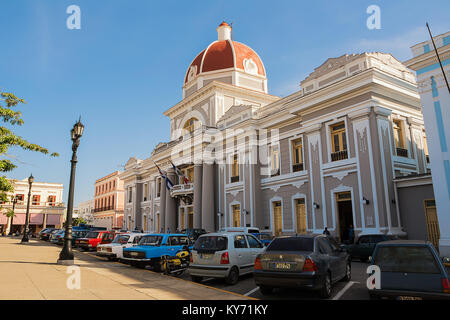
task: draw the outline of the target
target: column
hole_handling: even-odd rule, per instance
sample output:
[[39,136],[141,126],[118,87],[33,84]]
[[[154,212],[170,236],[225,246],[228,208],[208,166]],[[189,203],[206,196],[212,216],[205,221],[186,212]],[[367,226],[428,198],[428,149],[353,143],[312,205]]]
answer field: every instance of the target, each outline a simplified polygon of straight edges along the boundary
[[203,167],[201,163],[195,163],[194,166],[194,228],[201,228],[202,226],[202,215],[201,217],[202,211],[202,185]]
[[[174,232],[176,229],[176,224],[177,226],[176,219],[176,204],[175,200],[171,195],[169,190],[166,190],[166,198],[165,219],[165,230],[163,231],[167,232],[167,229],[170,228],[170,232]],[[174,184],[176,184],[176,176],[175,172],[173,168],[171,168],[167,170],[167,176],[170,181]]]
[[209,232],[215,232],[215,221],[214,196],[214,164],[209,164],[203,163],[202,195],[202,199],[201,222],[202,228]]
[[160,232],[162,228],[164,233],[166,231],[165,220],[165,213],[166,203],[165,198],[166,200],[166,193],[167,189],[166,185],[165,180],[164,178],[161,178],[161,183],[160,202],[160,208],[159,212],[160,218],[160,223],[159,230],[156,231],[159,232]]

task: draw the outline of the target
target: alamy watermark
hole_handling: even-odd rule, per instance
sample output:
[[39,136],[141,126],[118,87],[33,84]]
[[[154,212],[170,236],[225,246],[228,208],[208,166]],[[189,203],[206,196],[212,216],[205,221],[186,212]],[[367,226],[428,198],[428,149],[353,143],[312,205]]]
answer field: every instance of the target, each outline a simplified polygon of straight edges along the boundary
[[66,19],[66,25],[69,30],[77,29],[81,29],[81,10],[79,6],[75,5],[71,5],[67,7],[66,12],[66,13],[71,15]]

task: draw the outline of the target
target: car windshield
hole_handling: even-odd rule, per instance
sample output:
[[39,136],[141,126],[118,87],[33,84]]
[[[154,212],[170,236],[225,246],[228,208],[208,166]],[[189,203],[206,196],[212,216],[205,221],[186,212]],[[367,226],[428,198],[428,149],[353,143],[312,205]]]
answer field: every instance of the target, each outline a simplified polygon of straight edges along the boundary
[[92,238],[90,239],[94,238],[97,238],[99,234],[99,232],[94,232],[90,231],[92,232],[88,232],[86,236],[86,238]]
[[157,246],[161,245],[163,237],[161,236],[145,236],[140,240],[139,245],[146,245]]
[[203,236],[199,238],[198,238],[194,245],[194,250],[202,250],[221,251],[226,250],[228,241],[227,237],[221,236]]
[[86,235],[87,231],[74,231],[73,233],[74,237],[84,237]]
[[125,235],[117,235],[113,241],[111,242],[114,243],[121,243],[119,244],[127,243],[130,237],[131,236]]
[[314,238],[292,237],[289,238],[277,238],[273,240],[267,248],[266,251],[310,251],[310,252],[314,251]]
[[393,272],[416,273],[424,273],[439,274],[440,270],[432,253],[429,248],[421,246],[420,247],[410,246],[382,246],[377,249],[374,259],[374,264],[380,267],[382,272]]

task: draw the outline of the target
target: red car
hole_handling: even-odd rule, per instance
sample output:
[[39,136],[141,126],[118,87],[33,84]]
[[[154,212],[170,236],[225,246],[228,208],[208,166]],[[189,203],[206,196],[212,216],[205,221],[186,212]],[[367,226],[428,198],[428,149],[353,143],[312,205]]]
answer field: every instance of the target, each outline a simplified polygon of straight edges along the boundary
[[97,245],[101,243],[102,244],[111,243],[115,237],[116,233],[115,231],[106,231],[97,230],[93,231],[89,231],[84,238],[82,238],[76,239],[76,246],[80,248],[81,251],[95,251],[97,247]]

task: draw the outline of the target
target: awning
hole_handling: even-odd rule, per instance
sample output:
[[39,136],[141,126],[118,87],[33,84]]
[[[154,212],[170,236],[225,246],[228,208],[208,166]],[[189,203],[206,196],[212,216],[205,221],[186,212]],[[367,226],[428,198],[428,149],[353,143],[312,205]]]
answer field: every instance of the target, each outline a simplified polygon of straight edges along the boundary
[[61,224],[62,216],[62,214],[47,214],[47,220],[46,225],[57,225]]
[[31,225],[42,225],[43,223],[43,214],[31,214],[31,215],[29,223]]
[[0,225],[6,224],[8,223],[8,219],[9,219],[5,214],[1,213],[0,214]]
[[15,215],[13,219],[13,225],[23,225],[25,224],[25,220],[26,214],[15,214]]

